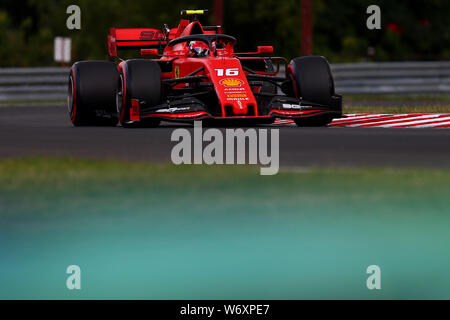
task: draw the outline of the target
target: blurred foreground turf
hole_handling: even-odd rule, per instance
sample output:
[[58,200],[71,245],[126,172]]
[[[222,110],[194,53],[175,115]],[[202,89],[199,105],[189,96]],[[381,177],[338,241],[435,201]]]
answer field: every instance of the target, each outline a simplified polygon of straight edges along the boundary
[[[302,169],[282,172],[275,176],[260,176],[257,168],[242,166],[172,166],[106,161],[32,158],[0,161],[0,299],[76,299],[80,298],[111,299],[344,299],[409,299],[450,299],[450,171],[426,170],[348,169]],[[72,264],[80,265],[82,274],[82,291],[66,290],[66,267]],[[366,267],[373,264],[380,265],[382,290],[367,290],[366,285]]]

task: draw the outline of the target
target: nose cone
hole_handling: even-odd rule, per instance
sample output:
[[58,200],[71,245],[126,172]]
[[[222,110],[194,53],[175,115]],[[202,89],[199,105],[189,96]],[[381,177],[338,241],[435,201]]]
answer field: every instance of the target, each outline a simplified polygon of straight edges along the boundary
[[[248,102],[244,100],[236,100],[234,101],[227,101],[226,106],[231,106],[232,114],[227,114],[229,113],[228,111],[230,110],[226,110],[227,116],[234,115],[243,115],[247,114],[248,110]],[[247,98],[242,98],[245,99]]]
[[248,96],[246,88],[242,86],[246,83],[240,79],[232,78],[227,78],[220,81],[219,84],[223,86],[224,98],[223,100],[225,105],[228,105],[232,107],[232,113],[235,115],[242,115],[247,114],[248,108],[247,104],[251,97]]
[[209,76],[214,85],[216,93],[223,111],[223,116],[234,116],[247,115],[250,105],[256,106],[256,101],[247,80],[246,76],[238,59],[234,58],[218,58],[216,59],[208,59],[205,64],[205,66],[208,70]]

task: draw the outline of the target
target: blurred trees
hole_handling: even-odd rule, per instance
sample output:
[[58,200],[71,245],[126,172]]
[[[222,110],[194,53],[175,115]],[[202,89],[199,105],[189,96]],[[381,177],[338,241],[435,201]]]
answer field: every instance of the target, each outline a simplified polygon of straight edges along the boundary
[[[343,61],[373,60],[377,61],[394,60],[429,60],[450,59],[450,19],[448,14],[450,10],[450,1],[446,0],[379,0],[375,1],[371,0],[346,1],[332,0],[315,0],[315,8],[314,43],[316,52],[333,58],[334,62]],[[365,9],[372,4],[377,4],[381,7],[382,30],[367,30],[366,25],[366,20],[368,16]],[[372,48],[373,54],[368,53],[368,48]]]
[[[0,66],[33,66],[53,64],[53,37],[58,36],[67,36],[73,38],[73,49],[72,54],[74,60],[94,59],[105,59],[107,55],[106,38],[110,27],[133,27],[138,26],[161,27],[165,22],[174,28],[178,23],[180,10],[188,8],[212,8],[212,0],[132,0],[128,1],[118,0],[1,0],[0,9]],[[314,0],[314,54],[327,56],[331,62],[344,62],[368,60],[378,61],[397,60],[450,59],[450,0],[399,0],[395,1],[381,0],[377,1],[369,0]],[[276,54],[291,58],[299,55],[300,43],[300,0],[261,0],[255,1],[225,0],[225,32],[238,37],[238,50],[252,50],[258,45],[274,45]],[[66,29],[66,7],[72,4],[80,5],[82,12],[82,29],[73,31]],[[371,4],[379,4],[382,12],[382,30],[367,30],[366,25],[366,8]],[[212,17],[206,17],[201,20],[206,23],[212,23]]]

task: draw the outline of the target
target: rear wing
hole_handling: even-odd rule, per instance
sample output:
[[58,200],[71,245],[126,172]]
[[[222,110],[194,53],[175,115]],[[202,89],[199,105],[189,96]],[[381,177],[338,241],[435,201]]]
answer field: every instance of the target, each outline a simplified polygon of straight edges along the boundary
[[[163,49],[168,43],[171,40],[181,36],[183,31],[191,24],[191,28],[195,23],[201,29],[201,33],[208,34],[217,34],[222,33],[221,26],[202,26],[196,21],[192,23],[188,20],[181,20],[178,27],[170,29],[167,27],[166,33],[158,29],[152,28],[111,28],[108,37],[108,52],[110,58],[115,58],[118,56],[117,51],[120,49],[134,49],[138,50],[143,49]],[[199,14],[196,10],[191,14]]]
[[117,49],[134,49],[155,48],[159,48],[167,45],[169,39],[165,39],[162,31],[158,29],[150,28],[111,28],[108,37],[108,51],[111,58],[117,57]]

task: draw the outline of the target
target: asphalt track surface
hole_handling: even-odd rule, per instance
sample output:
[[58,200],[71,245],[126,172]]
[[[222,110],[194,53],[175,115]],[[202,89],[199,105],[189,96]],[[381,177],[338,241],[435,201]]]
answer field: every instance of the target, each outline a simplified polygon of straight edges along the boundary
[[[170,141],[171,133],[175,128],[173,124],[164,123],[158,128],[125,129],[120,127],[89,127],[75,128],[69,121],[66,108],[53,106],[41,107],[0,107],[0,158],[22,157],[32,155],[55,156],[69,156],[102,159],[113,159],[170,163],[170,154],[175,142]],[[450,130],[442,129],[430,129],[343,128],[304,128],[280,126],[280,166],[286,167],[336,166],[341,167],[358,167],[365,166],[388,167],[423,167],[450,168]]]

